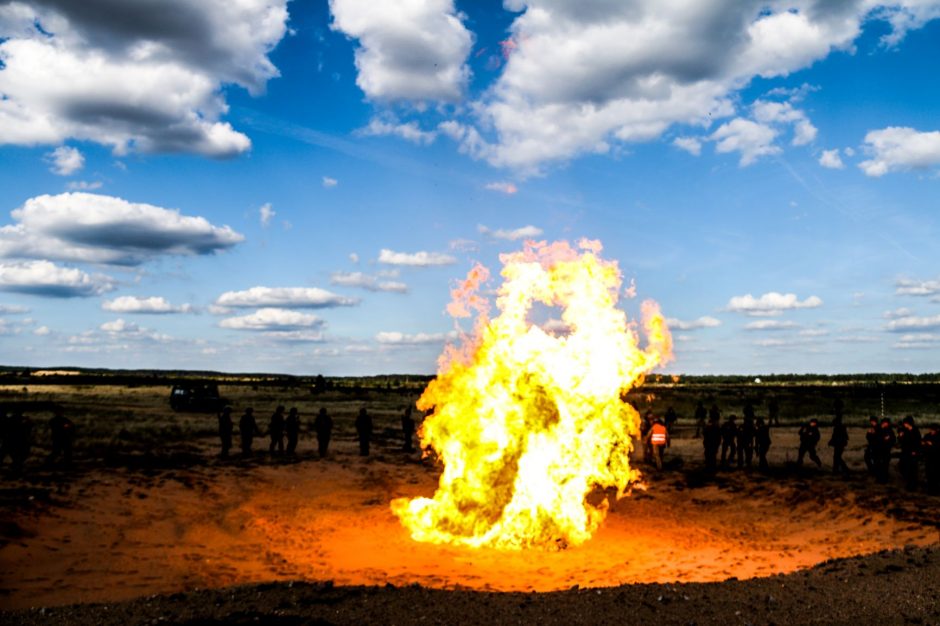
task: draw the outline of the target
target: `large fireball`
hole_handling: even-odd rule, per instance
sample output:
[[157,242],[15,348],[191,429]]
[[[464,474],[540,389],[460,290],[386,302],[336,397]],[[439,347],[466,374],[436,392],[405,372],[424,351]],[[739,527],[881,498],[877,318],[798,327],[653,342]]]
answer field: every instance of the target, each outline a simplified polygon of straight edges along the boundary
[[[566,243],[527,243],[523,251],[501,255],[503,281],[496,302],[499,314],[490,320],[486,301],[478,292],[489,276],[483,267],[475,266],[447,309],[457,318],[478,314],[473,334],[463,336],[461,347],[448,346],[442,356],[438,374],[418,400],[418,409],[435,411],[424,422],[420,435],[423,448],[434,451],[444,466],[434,498],[394,499],[392,509],[417,541],[508,549],[555,548],[580,544],[588,540],[607,514],[607,500],[590,503],[587,496],[595,489],[617,488],[618,498],[639,475],[629,462],[633,436],[638,436],[640,417],[621,397],[627,390],[641,383],[645,373],[671,357],[671,339],[657,304],[649,300],[642,305],[642,321],[647,337],[647,348],[641,349],[636,325],[617,307],[622,281],[617,262],[600,259],[601,243],[583,240],[576,249]],[[561,310],[560,320],[536,319],[553,310]]]

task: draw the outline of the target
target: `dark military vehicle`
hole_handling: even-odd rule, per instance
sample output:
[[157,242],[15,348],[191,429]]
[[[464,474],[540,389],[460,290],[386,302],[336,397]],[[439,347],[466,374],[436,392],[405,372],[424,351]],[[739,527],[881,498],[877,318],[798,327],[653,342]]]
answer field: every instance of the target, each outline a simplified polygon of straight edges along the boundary
[[170,402],[171,408],[175,411],[208,412],[218,412],[225,406],[226,400],[219,395],[217,383],[178,383],[171,388]]

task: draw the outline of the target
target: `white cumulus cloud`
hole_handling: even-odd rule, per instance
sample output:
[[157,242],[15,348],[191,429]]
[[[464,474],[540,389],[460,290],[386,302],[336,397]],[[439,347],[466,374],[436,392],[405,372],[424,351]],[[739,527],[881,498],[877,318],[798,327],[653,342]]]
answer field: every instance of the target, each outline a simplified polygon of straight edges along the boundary
[[256,286],[246,290],[225,292],[216,299],[215,310],[223,313],[229,308],[248,308],[265,307],[288,308],[327,308],[343,306],[352,306],[358,304],[358,299],[338,295],[320,288],[310,287],[274,287]]
[[69,191],[93,191],[101,188],[104,184],[100,181],[69,181],[66,186]]
[[940,279],[917,280],[905,278],[901,278],[896,281],[896,288],[895,293],[898,295],[929,297],[935,298],[940,297]]
[[756,331],[768,331],[787,330],[797,328],[797,324],[791,321],[771,320],[756,320],[745,325],[745,330]]
[[162,255],[195,255],[210,254],[227,249],[243,241],[244,237],[227,226],[215,226],[202,217],[183,216],[179,211],[141,203],[134,203],[112,196],[75,192],[56,195],[42,195],[30,199],[21,207],[10,212],[16,224],[0,227],[0,257],[46,259],[134,266]]
[[272,203],[264,203],[259,209],[259,213],[260,223],[263,228],[267,228],[276,214],[271,204]]
[[112,290],[114,286],[114,280],[107,276],[99,274],[89,274],[78,269],[60,266],[44,260],[8,263],[0,263],[0,291],[19,293],[41,296],[63,298],[96,296]]
[[433,131],[426,131],[421,129],[415,121],[404,123],[384,121],[377,118],[373,118],[368,125],[360,130],[358,134],[366,136],[395,136],[413,143],[421,145],[429,145],[435,140],[437,133]]
[[871,131],[866,134],[864,150],[870,158],[858,164],[865,174],[872,177],[880,177],[889,172],[915,170],[924,170],[940,165],[940,131],[921,132],[909,127],[889,127]]
[[812,308],[822,306],[822,300],[816,296],[811,296],[802,301],[793,293],[783,294],[776,292],[768,292],[757,298],[750,294],[732,297],[726,307],[728,311],[737,312],[752,316],[773,316],[782,314],[785,310]]
[[418,267],[425,267],[451,265],[457,262],[456,258],[450,255],[436,252],[421,251],[412,253],[399,252],[388,249],[381,249],[377,262],[390,265]]
[[673,141],[673,145],[695,156],[699,156],[701,153],[702,144],[700,140],[694,137],[682,136],[684,137],[678,137]]
[[400,281],[384,280],[377,276],[366,274],[362,272],[334,272],[331,276],[331,284],[334,285],[360,288],[375,292],[383,292],[408,293],[408,285]]
[[[665,2],[657,0],[571,2],[559,0],[508,0],[503,6],[519,13],[510,27],[508,58],[497,82],[469,107],[476,120],[454,120],[450,133],[465,153],[524,174],[538,172],[545,163],[562,162],[581,154],[615,152],[617,145],[656,139],[674,125],[708,129],[713,120],[734,115],[736,93],[756,77],[768,78],[791,75],[838,50],[851,51],[866,22],[886,19],[897,39],[935,16],[923,8],[940,6],[935,0],[898,0],[888,3],[875,0],[799,0],[764,2],[757,0],[718,0],[710,2]],[[787,122],[793,126],[792,144],[802,145],[812,141],[816,130],[805,117]],[[770,150],[766,132],[742,160],[748,163]],[[812,89],[800,89],[791,96],[794,101]],[[727,150],[738,150],[730,141],[723,144]],[[747,129],[727,128],[738,136]]]
[[381,344],[408,345],[440,344],[455,337],[455,333],[426,333],[408,334],[396,331],[383,331],[376,334],[376,341]]
[[692,320],[682,320],[675,318],[668,318],[666,321],[668,327],[672,330],[688,331],[700,329],[717,327],[721,325],[721,321],[713,317],[707,316],[703,316]]
[[359,46],[354,54],[358,72],[357,84],[370,99],[390,101],[423,101],[428,100],[455,101],[460,99],[469,77],[469,69],[465,63],[473,42],[473,36],[463,23],[464,16],[455,9],[453,0],[410,0],[406,2],[375,2],[371,0],[329,0],[333,20],[330,27],[358,40]]
[[229,157],[248,150],[250,139],[219,119],[227,112],[222,86],[234,83],[257,95],[278,72],[267,55],[287,32],[287,0],[201,0],[155,0],[134,3],[123,0],[86,0],[77,3],[60,0],[22,0],[0,4],[0,96],[0,144],[57,144],[71,138],[108,145],[118,154],[129,152],[189,152],[214,157]]
[[163,297],[153,296],[149,297],[121,296],[111,300],[107,300],[102,303],[102,310],[118,313],[159,314],[188,313],[194,311],[191,304],[173,305]]
[[478,225],[478,232],[483,235],[496,239],[510,241],[516,241],[524,239],[532,239],[540,236],[544,233],[542,229],[532,225],[528,225],[514,229],[492,229],[484,225]]
[[886,325],[886,329],[893,332],[902,332],[918,330],[936,330],[940,329],[940,315],[926,316],[920,316],[910,315],[891,319]]
[[84,166],[85,160],[81,152],[77,148],[66,146],[61,146],[46,155],[47,158],[51,164],[51,171],[57,175],[68,176],[78,172]]
[[777,154],[783,150],[773,144],[778,132],[770,126],[747,119],[741,118],[737,118],[722,125],[710,135],[709,139],[716,142],[715,150],[719,153],[741,152],[739,163],[742,167],[750,165],[762,156]]
[[239,330],[270,331],[319,328],[324,324],[323,320],[312,314],[274,307],[262,308],[251,314],[223,319],[219,322],[219,326],[223,328]]
[[833,149],[831,150],[824,150],[821,155],[818,162],[822,167],[830,169],[844,169],[844,164],[841,158],[839,149]]
[[899,340],[892,346],[897,349],[914,349],[935,350],[940,349],[940,334],[936,333],[909,333],[901,335]]

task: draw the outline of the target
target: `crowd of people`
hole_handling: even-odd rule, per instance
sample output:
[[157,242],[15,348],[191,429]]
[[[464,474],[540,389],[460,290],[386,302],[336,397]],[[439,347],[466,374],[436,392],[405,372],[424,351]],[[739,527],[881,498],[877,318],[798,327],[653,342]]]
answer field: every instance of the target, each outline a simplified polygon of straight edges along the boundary
[[[919,489],[923,464],[926,488],[931,493],[940,495],[940,427],[933,423],[923,435],[911,415],[895,424],[889,419],[871,416],[865,437],[864,462],[869,473],[882,483],[890,481],[891,459],[898,459],[897,467],[908,489]],[[768,419],[757,415],[751,402],[744,405],[740,425],[736,415],[730,414],[722,422],[722,412],[715,403],[707,410],[701,401],[694,410],[695,430],[693,437],[702,439],[705,465],[709,470],[752,469],[755,463],[759,470],[769,470],[767,455],[772,443],[772,428],[779,426],[779,406],[772,400],[768,405]],[[277,406],[262,432],[252,407],[245,408],[237,424],[241,455],[245,458],[255,455],[255,439],[268,437],[267,452],[272,457],[295,457],[301,434],[301,419],[298,409]],[[20,410],[9,414],[0,411],[0,466],[9,456],[14,472],[21,472],[33,446],[34,422]],[[644,461],[663,469],[665,452],[670,445],[678,420],[677,412],[670,406],[660,419],[648,410],[641,421],[641,438]],[[48,424],[52,450],[45,460],[46,467],[71,466],[75,424],[56,409]],[[843,457],[849,443],[849,433],[844,423],[841,402],[835,405],[828,445],[832,450],[831,472],[848,476],[849,468]],[[823,465],[817,449],[822,439],[819,421],[812,417],[799,427],[796,466],[802,466],[807,459],[818,467]],[[321,408],[311,425],[320,458],[328,456],[335,423],[325,408]],[[229,458],[237,428],[231,406],[225,406],[217,416],[221,458]],[[374,437],[374,421],[366,408],[360,408],[354,422],[360,456],[368,456]],[[416,428],[412,407],[408,405],[401,414],[402,451],[415,452],[414,439]]]
[[[920,466],[923,461],[927,491],[932,494],[940,494],[940,424],[931,424],[923,436],[911,415],[895,424],[887,417],[880,419],[872,415],[869,420],[864,458],[867,469],[879,482],[888,483],[891,459],[898,458],[898,469],[908,489],[915,490],[920,486]],[[695,410],[695,438],[702,438],[705,466],[712,470],[737,468],[751,470],[756,455],[758,470],[769,470],[767,455],[772,443],[771,427],[779,425],[779,409],[775,402],[770,403],[768,420],[756,415],[752,403],[745,404],[740,426],[732,413],[722,422],[720,409],[715,403],[707,411],[700,401]],[[655,417],[652,411],[647,411],[641,423],[644,461],[662,470],[665,447],[670,446],[671,434],[678,419],[675,411],[670,406],[663,418]],[[843,419],[841,403],[836,403],[828,445],[832,450],[832,473],[847,476],[850,470],[843,457],[849,442],[849,435]],[[811,418],[800,426],[796,465],[801,467],[807,458],[820,468],[824,465],[817,451],[822,436],[818,419]]]
[[[9,413],[0,410],[0,465],[4,464],[9,456],[13,472],[21,472],[32,448],[34,432],[34,421],[20,410]],[[64,416],[63,412],[57,408],[48,423],[52,449],[45,461],[46,466],[63,465],[67,467],[72,464],[72,445],[75,433],[75,424]]]
[[[269,442],[268,451],[271,456],[295,456],[300,434],[301,425],[299,413],[296,408],[290,408],[285,417],[285,407],[279,404],[268,422],[266,434],[259,427],[252,407],[246,408],[239,420],[238,429],[242,457],[249,457],[253,455],[254,439],[267,435]],[[316,437],[318,457],[323,458],[328,455],[334,424],[333,420],[325,408],[320,408],[318,413],[312,424],[312,430]],[[360,408],[354,423],[360,456],[369,456],[374,432],[374,424],[371,416],[365,408]],[[218,415],[218,429],[221,445],[220,457],[228,459],[232,446],[234,427],[231,406],[226,406]],[[401,419],[401,427],[404,451],[412,453],[415,449],[413,443],[415,423],[412,417],[412,410],[410,406],[404,410]]]

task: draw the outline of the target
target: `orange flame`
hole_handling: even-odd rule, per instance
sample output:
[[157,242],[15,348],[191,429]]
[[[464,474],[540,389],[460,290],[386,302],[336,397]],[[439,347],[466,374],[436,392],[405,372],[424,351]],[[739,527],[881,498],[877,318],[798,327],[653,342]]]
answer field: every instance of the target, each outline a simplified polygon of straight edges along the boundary
[[[527,242],[523,251],[501,255],[503,283],[497,294],[498,315],[490,321],[483,299],[476,293],[489,274],[477,265],[461,288],[455,289],[451,314],[467,314],[470,307],[479,313],[474,335],[464,337],[461,349],[449,345],[442,356],[439,372],[418,401],[419,410],[436,409],[419,431],[423,448],[435,450],[444,467],[434,498],[394,499],[392,509],[417,541],[514,549],[535,547],[554,548],[580,544],[588,540],[606,516],[608,501],[592,504],[586,498],[594,488],[616,488],[619,498],[640,473],[628,463],[633,439],[639,432],[639,414],[619,398],[657,365],[671,358],[671,337],[656,302],[644,301],[641,310],[648,347],[640,349],[637,328],[617,306],[622,279],[617,263],[600,259],[601,242],[582,240],[576,250],[566,242]],[[561,319],[568,332],[555,336],[530,321],[534,304],[562,309]]]

